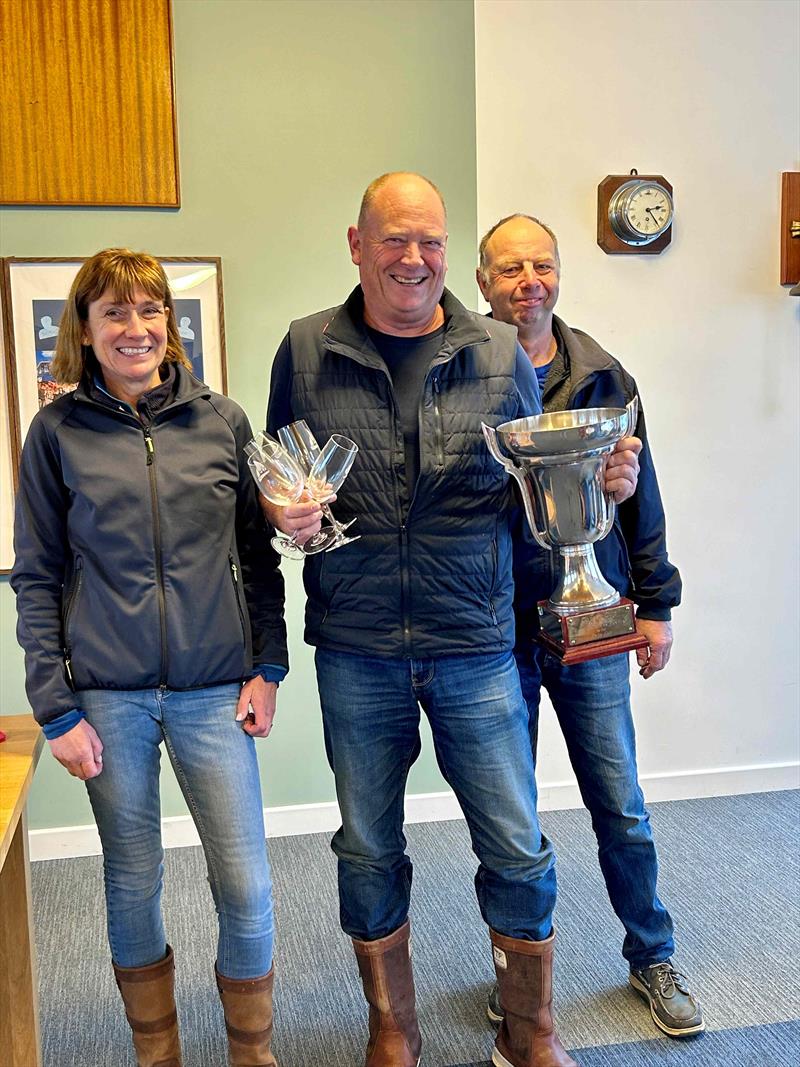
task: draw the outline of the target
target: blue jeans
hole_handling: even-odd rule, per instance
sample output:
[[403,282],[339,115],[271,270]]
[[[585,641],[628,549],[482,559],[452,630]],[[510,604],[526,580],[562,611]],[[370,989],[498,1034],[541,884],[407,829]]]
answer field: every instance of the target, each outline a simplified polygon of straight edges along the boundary
[[425,660],[388,659],[317,649],[316,662],[327,754],[334,773],[343,823],[331,842],[338,859],[341,925],[347,934],[362,941],[386,937],[407,920],[412,873],[403,832],[405,786],[409,770],[420,751],[420,705],[429,717],[439,768],[458,798],[470,830],[472,847],[480,863],[475,881],[479,905],[485,921],[497,931],[511,937],[544,940],[551,932],[556,886],[553,850],[539,828],[536,811],[536,788],[527,728],[527,715],[512,654],[451,656]]
[[545,686],[557,715],[584,804],[589,811],[599,848],[599,860],[611,904],[626,930],[622,951],[631,966],[638,969],[667,959],[674,951],[672,920],[657,895],[657,858],[648,815],[638,780],[633,718],[631,713],[628,654],[622,654],[566,667],[541,647],[533,646],[516,654],[522,689],[529,710],[531,747],[535,759],[541,684]]
[[260,784],[254,741],[235,720],[239,686],[234,684],[183,692],[154,690],[130,691],[91,690],[79,693],[81,707],[103,743],[103,772],[85,783],[102,842],[109,939],[114,962],[121,967],[145,966],[165,956],[166,940],[160,905],[163,873],[159,786],[160,746],[163,742],[202,842],[219,923],[217,966],[221,974],[233,978],[254,978],[268,973],[272,962],[273,924],[272,889],[265,840]]

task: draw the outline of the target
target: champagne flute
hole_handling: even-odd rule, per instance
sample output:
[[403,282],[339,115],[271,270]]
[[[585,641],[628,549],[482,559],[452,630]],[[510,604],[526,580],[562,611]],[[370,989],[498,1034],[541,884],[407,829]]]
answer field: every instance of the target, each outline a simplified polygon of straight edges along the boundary
[[[334,433],[323,447],[314,462],[306,478],[305,488],[308,495],[319,503],[324,513],[331,523],[335,535],[332,543],[327,548],[333,550],[358,539],[360,535],[353,537],[343,537],[345,526],[336,521],[325,501],[340,488],[349,473],[358,450],[358,445],[350,439]],[[312,538],[309,544],[313,543],[316,538]]]
[[[307,476],[320,453],[320,447],[313,433],[305,420],[298,420],[278,430],[278,438],[285,449],[296,461]],[[327,513],[331,520],[335,531],[340,534],[356,521],[356,517],[343,524],[334,519],[329,507]]]
[[[305,475],[301,468],[283,447],[268,435],[260,433],[245,446],[249,468],[262,494],[270,501],[282,507],[297,501],[302,494],[305,482]],[[271,540],[272,547],[282,556],[292,559],[303,559],[308,552],[296,542],[296,534],[290,537],[277,531]],[[333,534],[326,543],[312,548],[311,553],[321,551],[334,539]]]

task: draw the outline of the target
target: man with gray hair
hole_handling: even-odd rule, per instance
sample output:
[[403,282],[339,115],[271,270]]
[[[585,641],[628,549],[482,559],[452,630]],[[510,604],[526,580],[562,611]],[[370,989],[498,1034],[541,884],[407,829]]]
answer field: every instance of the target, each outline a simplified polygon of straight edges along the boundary
[[[521,518],[514,539],[516,658],[530,719],[531,746],[535,763],[541,685],[547,689],[559,721],[584,803],[590,812],[599,847],[599,858],[611,904],[626,930],[622,952],[630,967],[630,984],[649,1004],[654,1023],[670,1036],[682,1037],[704,1030],[702,1012],[685,979],[672,965],[673,922],[657,894],[657,857],[637,773],[627,653],[566,666],[534,641],[538,625],[537,602],[550,596],[556,582],[552,555],[534,545]],[[545,411],[601,407],[622,407],[639,392],[633,378],[587,334],[571,328],[553,313],[559,294],[560,260],[556,236],[548,226],[531,216],[516,214],[500,220],[481,240],[477,281],[495,319],[516,326],[519,339],[539,380]],[[681,578],[667,554],[664,514],[640,404],[636,435],[643,441],[637,490],[618,510],[610,536],[595,545],[599,565],[608,582],[636,603],[636,629],[648,636],[649,646],[636,651],[641,676],[649,678],[667,665],[672,644],[671,609],[680,603]],[[495,986],[487,1009],[493,1023],[502,1020],[505,1005]]]

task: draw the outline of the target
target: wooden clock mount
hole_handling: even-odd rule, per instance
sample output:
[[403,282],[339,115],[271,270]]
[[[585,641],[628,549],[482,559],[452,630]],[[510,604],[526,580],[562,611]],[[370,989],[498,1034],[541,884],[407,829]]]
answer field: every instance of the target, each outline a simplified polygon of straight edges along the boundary
[[[597,218],[597,242],[601,249],[608,254],[658,255],[671,243],[672,229],[672,185],[661,175],[650,174],[641,176],[634,168],[629,174],[619,175],[609,175],[598,185]],[[614,209],[612,202],[620,189],[629,184],[633,192],[637,183],[652,183],[668,193],[670,213],[669,224],[661,234],[653,239],[643,243],[641,239],[635,241],[633,233],[628,241],[622,238],[612,224],[612,216]]]

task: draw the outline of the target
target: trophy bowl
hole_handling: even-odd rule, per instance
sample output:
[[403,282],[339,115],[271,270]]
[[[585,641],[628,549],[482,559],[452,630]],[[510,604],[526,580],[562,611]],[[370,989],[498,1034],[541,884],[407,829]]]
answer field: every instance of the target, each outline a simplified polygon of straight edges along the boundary
[[539,602],[540,641],[566,663],[609,655],[646,644],[646,638],[636,633],[632,603],[609,584],[598,567],[593,545],[608,534],[614,523],[616,504],[605,491],[603,478],[606,459],[618,442],[635,428],[639,402],[636,397],[624,408],[596,408],[548,413],[507,422],[494,429],[483,423],[483,433],[492,456],[517,480],[532,535],[542,548],[559,553],[558,580],[549,600]]
[[504,452],[520,459],[533,457],[538,459],[548,456],[560,456],[597,449],[611,450],[615,444],[633,430],[632,413],[626,408],[591,408],[585,409],[553,412],[516,420],[499,426],[496,432]]

